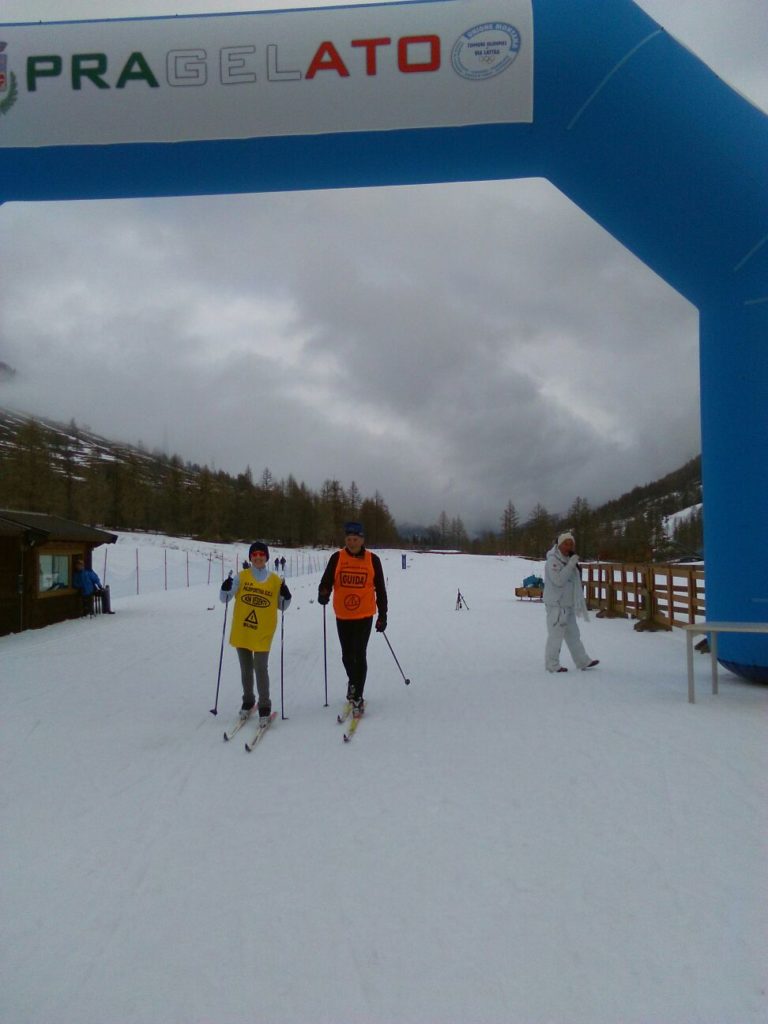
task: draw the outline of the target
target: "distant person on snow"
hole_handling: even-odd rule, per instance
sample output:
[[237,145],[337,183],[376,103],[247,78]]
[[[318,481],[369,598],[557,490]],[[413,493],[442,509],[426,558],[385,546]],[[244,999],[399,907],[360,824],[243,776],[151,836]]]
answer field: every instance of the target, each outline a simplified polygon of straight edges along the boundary
[[347,701],[352,703],[352,716],[357,719],[365,712],[363,695],[367,674],[367,647],[375,614],[377,632],[386,631],[388,602],[383,569],[379,557],[365,548],[363,526],[358,522],[347,522],[345,526],[345,547],[331,555],[319,585],[318,603],[326,606],[333,591],[333,605],[342,655],[342,661],[348,677]]
[[220,593],[220,600],[225,603],[231,599],[235,599],[229,643],[237,650],[240,667],[243,695],[240,718],[248,718],[256,704],[256,695],[254,691],[254,676],[258,698],[259,725],[264,726],[268,723],[271,711],[270,684],[268,662],[271,643],[276,630],[279,610],[284,612],[290,604],[291,594],[284,581],[267,567],[269,556],[268,546],[263,542],[254,542],[249,549],[250,568],[244,568],[233,581],[231,577],[223,582]]
[[86,569],[83,558],[75,558],[73,566],[72,586],[81,593],[83,604],[83,614],[93,614],[94,600],[94,595],[104,594],[104,589],[98,576],[92,569]]
[[561,646],[564,639],[577,667],[583,671],[599,664],[598,660],[590,659],[581,641],[579,628],[576,620],[577,616],[589,618],[583,594],[578,562],[580,557],[575,553],[575,538],[569,530],[559,535],[556,544],[546,553],[545,582],[543,596],[547,618],[547,638],[545,652],[545,667],[548,672],[566,672],[567,668],[560,665]]

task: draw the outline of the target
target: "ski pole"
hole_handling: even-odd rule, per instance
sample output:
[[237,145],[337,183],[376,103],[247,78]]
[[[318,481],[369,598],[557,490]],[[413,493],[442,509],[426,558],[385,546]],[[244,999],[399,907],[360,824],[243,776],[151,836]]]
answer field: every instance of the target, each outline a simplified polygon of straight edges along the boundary
[[[210,711],[215,717],[217,714],[218,700],[222,666],[224,642],[229,600],[225,604],[225,611],[221,643],[215,700],[215,705]],[[228,578],[231,579],[233,574],[230,570]]]
[[286,717],[284,713],[284,626],[285,610],[283,610],[281,614],[281,642],[280,665],[281,687],[281,719],[286,721]]
[[324,706],[328,708],[328,688],[327,665],[327,650],[326,627],[326,607],[324,604],[323,609],[323,645],[324,667],[325,691],[325,702]]
[[403,678],[405,685],[410,685],[410,679],[406,677],[399,662],[390,642],[385,632],[380,633],[384,638],[391,652],[399,670]]

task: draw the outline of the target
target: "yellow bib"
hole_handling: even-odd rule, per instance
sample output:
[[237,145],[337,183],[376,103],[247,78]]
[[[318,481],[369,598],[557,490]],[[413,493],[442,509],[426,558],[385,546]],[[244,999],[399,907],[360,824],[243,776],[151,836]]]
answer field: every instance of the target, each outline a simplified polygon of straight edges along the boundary
[[270,650],[271,642],[277,626],[278,599],[281,585],[281,579],[272,572],[264,582],[255,581],[250,568],[239,573],[239,586],[235,599],[229,643],[234,647],[247,649],[256,652],[266,652]]

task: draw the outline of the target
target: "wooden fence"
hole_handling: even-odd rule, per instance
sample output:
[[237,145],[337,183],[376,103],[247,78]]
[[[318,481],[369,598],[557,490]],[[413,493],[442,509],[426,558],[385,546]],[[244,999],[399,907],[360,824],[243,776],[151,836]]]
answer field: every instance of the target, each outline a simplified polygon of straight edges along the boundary
[[[705,574],[703,566],[606,563],[582,563],[582,576],[587,604],[590,609],[596,609],[606,617],[615,616],[635,618],[647,623],[646,628],[667,628],[700,621],[705,618]],[[636,628],[642,628],[640,622]]]

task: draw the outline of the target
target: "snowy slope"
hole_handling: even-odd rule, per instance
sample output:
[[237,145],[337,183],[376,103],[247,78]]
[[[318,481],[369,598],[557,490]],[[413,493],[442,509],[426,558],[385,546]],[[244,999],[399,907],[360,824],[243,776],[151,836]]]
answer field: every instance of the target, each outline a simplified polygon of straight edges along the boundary
[[[755,1024],[767,1018],[766,804],[768,692],[723,673],[719,697],[707,693],[708,660],[697,659],[699,700],[687,704],[683,634],[635,634],[629,622],[592,619],[581,632],[599,669],[553,676],[543,672],[544,616],[542,605],[515,600],[513,590],[536,564],[470,556],[411,555],[403,572],[400,552],[383,552],[391,599],[388,636],[411,684],[407,688],[382,637],[371,637],[367,715],[351,745],[343,745],[335,716],[345,688],[332,615],[327,618],[330,707],[324,707],[323,612],[314,600],[319,573],[292,576],[294,601],[283,622],[285,715],[254,752],[221,738],[240,702],[235,653],[226,644],[218,716],[212,714],[224,614],[215,583],[114,599],[115,614],[0,639],[1,776],[0,1019],[4,1024],[414,1024]],[[280,633],[271,658],[273,701],[280,712]],[[128,573],[133,550],[128,543],[109,550],[116,578],[122,548]],[[454,610],[459,587],[470,608]]]

